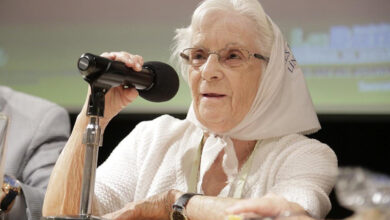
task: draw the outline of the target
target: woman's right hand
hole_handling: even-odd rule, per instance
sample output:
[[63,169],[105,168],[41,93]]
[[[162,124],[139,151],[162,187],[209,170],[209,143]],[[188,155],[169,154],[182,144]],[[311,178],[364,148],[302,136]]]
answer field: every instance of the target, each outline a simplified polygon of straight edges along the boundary
[[[43,216],[51,216],[78,215],[80,207],[80,197],[82,189],[82,185],[86,148],[83,143],[83,139],[86,127],[89,121],[87,115],[89,96],[92,90],[89,88],[85,103],[82,110],[78,116],[72,132],[64,148],[61,153],[51,174],[50,181],[46,191],[44,203],[42,211]],[[110,120],[138,96],[138,91],[134,88],[123,88],[123,86],[119,86],[111,89],[105,94],[105,100],[104,117],[99,120],[102,133]],[[143,57],[125,52],[110,52],[101,54],[104,57],[116,61],[123,62],[127,66],[137,71],[141,71],[143,63]]]
[[[107,126],[108,122],[124,108],[133,101],[135,100],[138,95],[138,91],[134,88],[123,88],[123,86],[119,86],[110,89],[105,96],[105,100],[104,117],[100,120],[100,124],[103,130]],[[123,52],[105,52],[100,55],[101,56],[112,60],[117,61],[123,62],[126,66],[131,68],[136,71],[142,71],[142,66],[144,62],[142,57],[138,55],[134,55],[127,52],[121,51]],[[84,105],[82,112],[80,114],[86,115],[88,103],[89,96],[91,92],[91,88],[89,88],[87,98]]]

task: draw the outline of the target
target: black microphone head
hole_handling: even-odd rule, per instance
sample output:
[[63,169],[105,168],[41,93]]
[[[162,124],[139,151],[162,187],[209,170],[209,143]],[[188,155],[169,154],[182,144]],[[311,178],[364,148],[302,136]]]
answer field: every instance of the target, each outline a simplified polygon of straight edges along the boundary
[[152,70],[155,74],[153,85],[150,89],[146,90],[139,90],[139,95],[145,99],[149,101],[156,102],[160,102],[167,101],[174,97],[178,91],[179,85],[179,79],[177,74],[175,70],[169,65],[161,62],[155,61],[147,62],[142,67]]

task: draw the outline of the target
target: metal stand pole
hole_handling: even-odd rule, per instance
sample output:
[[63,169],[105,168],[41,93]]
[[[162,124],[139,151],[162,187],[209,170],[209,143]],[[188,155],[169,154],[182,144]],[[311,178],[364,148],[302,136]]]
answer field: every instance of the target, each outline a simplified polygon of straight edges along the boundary
[[101,130],[99,124],[99,117],[95,116],[91,116],[90,121],[88,125],[84,134],[83,142],[86,146],[84,167],[83,176],[82,188],[80,204],[80,216],[90,216],[92,212],[92,202],[94,191],[95,175],[97,164],[97,160],[99,148],[102,144],[102,139],[100,134]]
[[86,148],[85,155],[85,160],[83,170],[82,184],[82,188],[80,202],[80,210],[78,216],[56,216],[42,217],[41,220],[103,220],[103,218],[92,216],[92,203],[94,192],[95,179],[95,175],[97,164],[98,153],[98,149],[102,144],[102,136],[101,129],[99,123],[99,117],[102,117],[104,114],[104,99],[105,93],[107,89],[92,86],[92,92],[89,99],[89,103],[87,115],[89,115],[90,120],[86,128],[83,138],[83,145],[84,143]]
[[90,121],[86,129],[83,140],[83,144],[86,144],[85,160],[82,183],[82,190],[80,204],[80,215],[86,217],[91,216],[92,210],[92,201],[94,193],[95,174],[97,165],[98,149],[102,144],[101,129],[99,123],[99,117],[95,116],[91,116]]

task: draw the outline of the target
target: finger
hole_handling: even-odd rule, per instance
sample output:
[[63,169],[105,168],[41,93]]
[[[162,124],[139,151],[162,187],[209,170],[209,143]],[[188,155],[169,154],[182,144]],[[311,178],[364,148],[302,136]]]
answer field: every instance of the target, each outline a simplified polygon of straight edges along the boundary
[[132,102],[137,98],[139,94],[137,90],[134,88],[130,88],[126,89],[122,87],[123,88],[119,88],[123,91],[121,91],[123,95],[125,102],[123,103],[126,103],[125,106],[121,106],[123,107],[128,106],[126,105]]
[[280,206],[273,201],[265,198],[262,199],[248,200],[238,201],[235,205],[227,209],[226,210],[227,213],[236,214],[252,212],[262,216],[277,216],[280,212]]
[[134,55],[127,52],[121,51],[123,52],[118,52],[117,51],[115,60],[118,61],[125,63],[126,66],[133,68],[135,67],[135,62]]
[[111,106],[110,110],[112,110],[114,114],[116,114],[134,100],[138,95],[138,91],[134,88],[132,88],[126,89],[121,86],[117,86],[119,87],[112,88],[106,96],[106,106]]
[[138,55],[135,55],[136,60],[137,59],[139,63],[143,65],[144,64],[144,60],[142,56]]
[[134,69],[136,71],[141,71],[142,69],[143,62],[143,58],[141,56],[137,55],[136,55],[125,53],[121,54],[117,59],[120,61],[125,63],[126,65],[127,66]]
[[142,70],[142,66],[144,63],[143,59],[142,57],[138,55],[134,55],[133,58],[135,62],[135,66],[136,64],[135,68],[137,71],[141,71]]
[[100,55],[111,60],[122,62],[126,64],[125,65],[131,68],[135,68],[135,64],[134,55],[131,54],[127,52],[123,51],[119,52],[105,52]]
[[115,59],[115,55],[111,53],[107,52],[103,52],[100,56],[110,59]]
[[104,52],[100,54],[100,56],[107,57],[109,53],[108,52]]
[[124,51],[120,51],[122,52],[105,52],[100,55],[109,59],[121,62],[123,62],[126,66],[131,68],[137,71],[141,71],[142,70],[142,66],[144,62],[142,56],[138,55],[134,55]]
[[142,69],[143,62],[143,58],[141,56],[137,55],[130,54],[126,52],[122,52],[118,54],[116,60],[123,62],[127,66],[135,70],[136,71],[141,71]]

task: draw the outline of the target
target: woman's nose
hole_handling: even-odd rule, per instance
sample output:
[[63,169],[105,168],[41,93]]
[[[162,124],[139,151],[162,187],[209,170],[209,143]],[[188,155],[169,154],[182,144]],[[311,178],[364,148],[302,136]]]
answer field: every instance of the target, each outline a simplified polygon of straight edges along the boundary
[[219,62],[219,56],[215,54],[210,54],[206,62],[202,67],[201,72],[202,78],[208,81],[221,79],[223,75],[222,71],[222,67],[220,63]]

